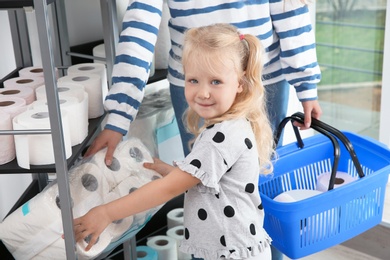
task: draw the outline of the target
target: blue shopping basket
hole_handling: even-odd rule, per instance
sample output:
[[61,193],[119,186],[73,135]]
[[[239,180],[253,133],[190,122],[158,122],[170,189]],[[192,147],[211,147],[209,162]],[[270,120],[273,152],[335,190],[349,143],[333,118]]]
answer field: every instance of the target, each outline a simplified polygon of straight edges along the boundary
[[[273,160],[274,166],[273,174],[260,176],[259,183],[259,189],[265,213],[264,227],[273,240],[273,245],[290,258],[294,259],[303,257],[323,250],[343,242],[373,227],[381,222],[387,181],[390,170],[390,150],[378,141],[349,132],[338,130],[320,121],[313,118],[311,127],[321,133],[302,140],[296,127],[294,127],[297,137],[297,142],[277,148],[277,159]],[[284,192],[297,189],[306,189],[315,190],[318,176],[331,172],[329,190],[318,195],[299,201],[288,203],[279,202],[272,200],[278,195]],[[332,190],[337,169],[354,177],[358,176],[357,180]],[[287,121],[297,121],[301,123],[304,121],[304,115],[298,112],[287,118],[280,125],[278,131],[278,137]]]

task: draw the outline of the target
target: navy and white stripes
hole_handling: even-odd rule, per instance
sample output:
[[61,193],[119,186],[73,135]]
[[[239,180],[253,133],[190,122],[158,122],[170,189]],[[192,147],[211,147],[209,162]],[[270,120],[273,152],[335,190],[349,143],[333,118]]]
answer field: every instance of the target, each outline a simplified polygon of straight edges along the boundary
[[[261,39],[265,51],[264,56],[263,83],[267,85],[286,79],[290,84],[295,86],[298,98],[302,101],[317,99],[316,85],[319,81],[321,76],[316,56],[315,40],[308,9],[300,0],[232,0],[228,1],[212,0],[167,0],[171,16],[168,26],[170,31],[171,41],[171,50],[169,56],[168,80],[175,86],[184,86],[181,62],[181,49],[184,33],[187,28],[201,26],[216,23],[230,23],[238,27],[241,33],[249,33],[255,35]],[[105,102],[106,110],[110,113],[106,127],[124,134],[128,131],[131,122],[135,117],[144,94],[144,88],[147,81],[161,19],[163,0],[130,0],[128,8],[124,16],[123,27],[119,43],[116,50],[117,54],[113,71],[111,88]]]

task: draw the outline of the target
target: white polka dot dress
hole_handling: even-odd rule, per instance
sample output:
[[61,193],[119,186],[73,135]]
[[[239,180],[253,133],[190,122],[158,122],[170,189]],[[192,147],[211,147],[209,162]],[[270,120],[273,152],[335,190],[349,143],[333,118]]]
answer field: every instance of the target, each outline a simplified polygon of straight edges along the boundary
[[177,163],[178,167],[201,180],[201,183],[186,192],[184,204],[184,217],[185,235],[180,247],[181,251],[206,259],[244,259],[258,255],[270,244],[271,240],[263,228],[263,222],[264,214],[258,189],[259,168],[257,150],[254,135],[249,122],[245,119],[237,119],[223,122],[209,127],[203,131],[196,141],[191,153],[181,162]]

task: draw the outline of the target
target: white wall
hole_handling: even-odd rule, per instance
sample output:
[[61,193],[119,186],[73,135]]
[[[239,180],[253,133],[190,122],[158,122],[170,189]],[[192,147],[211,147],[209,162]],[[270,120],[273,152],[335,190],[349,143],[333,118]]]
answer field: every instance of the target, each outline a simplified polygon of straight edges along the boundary
[[2,39],[0,42],[0,78],[2,78],[16,68],[15,60],[14,57],[13,48],[9,25],[8,12],[4,10],[0,10],[0,35],[2,35]]

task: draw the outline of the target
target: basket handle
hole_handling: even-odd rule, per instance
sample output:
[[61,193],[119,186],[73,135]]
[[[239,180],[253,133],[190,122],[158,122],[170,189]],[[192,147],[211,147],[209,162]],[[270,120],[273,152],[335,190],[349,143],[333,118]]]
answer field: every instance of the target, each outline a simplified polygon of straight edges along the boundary
[[[357,171],[360,177],[364,177],[364,174],[355,152],[353,147],[351,143],[345,135],[340,131],[335,128],[328,125],[314,118],[312,118],[311,128],[323,134],[328,137],[331,141],[333,145],[334,149],[334,161],[328,189],[329,190],[333,189],[336,176],[337,168],[340,156],[340,147],[337,141],[334,136],[336,136],[344,145],[348,151],[354,164]],[[275,137],[275,144],[277,144],[280,138],[282,131],[286,124],[290,121],[296,121],[302,124],[304,123],[304,113],[298,112],[290,116],[283,119],[278,128]],[[298,128],[292,124],[299,148],[303,148],[304,144],[300,135]]]
[[[359,176],[361,178],[365,176],[360,163],[357,156],[352,144],[348,138],[339,130],[317,119],[313,118],[312,119],[312,124],[313,124],[323,129],[324,129],[338,138],[343,144],[349,153],[352,160]],[[304,114],[300,112],[296,113],[292,115],[294,118],[300,118],[301,122],[304,121]]]

